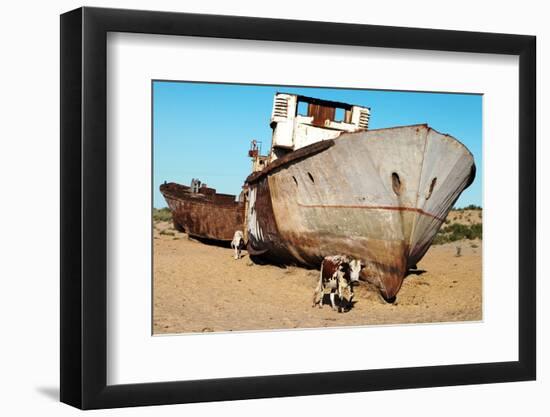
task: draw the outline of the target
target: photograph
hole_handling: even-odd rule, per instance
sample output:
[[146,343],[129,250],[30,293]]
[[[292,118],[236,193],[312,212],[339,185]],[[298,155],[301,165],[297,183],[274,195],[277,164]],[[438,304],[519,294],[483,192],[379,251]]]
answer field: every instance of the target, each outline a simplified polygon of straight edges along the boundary
[[550,123],[540,108],[550,109],[550,83],[543,78],[550,70],[550,25],[542,2],[529,1],[503,6],[500,1],[447,3],[437,0],[327,3],[311,0],[276,2],[205,0],[197,2],[130,0],[50,1],[5,2],[2,25],[2,162],[2,315],[2,416],[82,417],[130,416],[265,417],[389,414],[409,417],[544,416],[550,387],[550,361],[543,356],[550,347],[550,303],[542,302],[550,284],[541,274],[550,245],[550,185]]
[[482,94],[380,90],[153,80],[151,98],[153,159],[152,163],[153,335],[482,321],[483,317],[482,270],[483,179]]

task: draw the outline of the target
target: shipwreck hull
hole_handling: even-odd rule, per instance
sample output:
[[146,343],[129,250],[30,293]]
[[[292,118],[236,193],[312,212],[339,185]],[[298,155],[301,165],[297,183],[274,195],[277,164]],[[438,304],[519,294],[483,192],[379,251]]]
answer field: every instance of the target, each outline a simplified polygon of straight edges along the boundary
[[345,254],[362,260],[367,266],[362,272],[362,278],[376,284],[387,299],[393,298],[399,290],[408,269],[423,257],[454,203],[465,188],[471,184],[475,175],[474,158],[464,145],[450,136],[441,134],[424,125],[418,125],[345,134],[336,139],[320,142],[287,155],[247,179],[249,190],[247,217],[248,250],[252,253],[284,263],[318,267],[326,255]]
[[190,236],[225,242],[231,241],[236,230],[243,230],[244,222],[244,203],[235,201],[235,195],[218,194],[212,189],[202,189],[197,193],[192,193],[190,187],[174,183],[160,185],[160,189],[171,211],[175,229],[187,232]]

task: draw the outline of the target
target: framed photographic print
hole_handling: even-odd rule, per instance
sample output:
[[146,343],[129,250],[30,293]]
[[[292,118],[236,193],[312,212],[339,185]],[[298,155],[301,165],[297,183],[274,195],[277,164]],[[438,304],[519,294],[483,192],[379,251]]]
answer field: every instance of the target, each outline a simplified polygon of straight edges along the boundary
[[535,169],[535,37],[528,36],[146,11],[82,8],[61,15],[61,401],[85,409],[533,380],[536,374]]

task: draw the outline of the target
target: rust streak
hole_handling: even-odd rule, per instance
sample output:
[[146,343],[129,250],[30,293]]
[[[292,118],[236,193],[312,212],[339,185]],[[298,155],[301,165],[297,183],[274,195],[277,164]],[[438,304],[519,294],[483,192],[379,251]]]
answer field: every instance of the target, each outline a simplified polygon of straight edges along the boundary
[[443,222],[445,219],[437,216],[431,213],[425,211],[421,209],[412,207],[396,206],[378,206],[356,205],[327,205],[319,204],[309,205],[298,203],[299,207],[310,208],[340,208],[363,209],[384,210],[405,211],[409,211],[418,213],[435,219]]

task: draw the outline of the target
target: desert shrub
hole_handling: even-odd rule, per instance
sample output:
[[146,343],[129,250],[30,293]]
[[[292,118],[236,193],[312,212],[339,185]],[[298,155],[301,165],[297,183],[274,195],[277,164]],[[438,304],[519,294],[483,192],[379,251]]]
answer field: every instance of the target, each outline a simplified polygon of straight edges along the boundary
[[160,208],[162,209],[153,208],[153,217],[154,221],[172,221],[172,216],[170,211],[169,208]]
[[453,211],[459,211],[459,212],[467,210],[482,210],[482,207],[472,204],[469,205],[461,208],[455,207],[452,208]]
[[432,242],[433,245],[437,245],[447,243],[449,242],[448,238],[449,237],[439,231]]
[[457,223],[449,224],[441,228],[433,240],[433,244],[441,244],[465,239],[470,240],[478,239],[482,239],[482,224],[478,223],[470,225],[465,225]]
[[472,225],[471,224],[470,228],[472,231],[472,235],[473,235],[472,239],[477,239],[475,238],[482,239],[482,225],[481,223],[477,223]]

